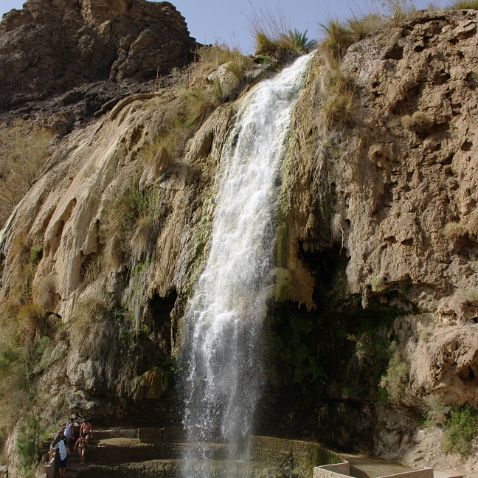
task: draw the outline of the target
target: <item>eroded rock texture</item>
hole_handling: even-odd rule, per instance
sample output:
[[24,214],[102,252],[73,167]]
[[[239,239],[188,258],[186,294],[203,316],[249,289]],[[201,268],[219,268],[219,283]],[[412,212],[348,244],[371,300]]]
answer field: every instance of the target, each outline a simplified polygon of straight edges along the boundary
[[165,2],[154,3],[143,0],[79,0],[29,0],[21,11],[14,10],[4,16],[0,29],[0,109],[11,108],[61,93],[83,84],[101,80],[110,80],[115,83],[144,81],[169,72],[174,67],[180,67],[189,62],[196,44],[190,36],[184,19],[171,3]]
[[[327,351],[318,363],[326,363],[327,391],[320,394],[341,402],[347,424],[356,423],[366,427],[374,419],[362,421],[370,412],[368,399],[377,400],[376,386],[367,387],[383,360],[381,344],[396,342],[405,373],[396,368],[390,372],[402,391],[394,411],[377,409],[380,423],[375,447],[390,457],[403,457],[406,449],[414,448],[415,452],[405,455],[411,462],[423,459],[446,467],[453,459],[440,457],[440,440],[432,453],[426,431],[415,439],[421,400],[430,395],[448,404],[478,406],[478,271],[476,264],[478,249],[478,197],[476,187],[478,178],[477,123],[478,19],[475,11],[419,13],[403,24],[350,47],[342,62],[342,72],[354,82],[355,107],[352,127],[326,130],[313,118],[320,118],[321,96],[329,94],[320,79],[328,67],[319,62],[315,81],[309,81],[304,99],[299,106],[293,148],[294,165],[289,172],[286,231],[278,234],[287,252],[284,266],[291,273],[284,300],[304,305],[296,317],[306,318],[304,307],[317,307],[317,314],[310,317],[307,327],[327,336],[317,346]],[[323,422],[332,421],[342,412],[315,405],[310,407],[307,416],[330,415]],[[367,439],[349,427],[339,427],[332,432],[338,440]],[[474,470],[476,456],[468,462]]]

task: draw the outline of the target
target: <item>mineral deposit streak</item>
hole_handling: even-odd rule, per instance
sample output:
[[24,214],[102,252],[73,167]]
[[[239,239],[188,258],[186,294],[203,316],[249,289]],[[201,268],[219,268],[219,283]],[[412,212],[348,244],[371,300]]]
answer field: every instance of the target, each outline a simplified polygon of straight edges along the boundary
[[[251,434],[255,409],[260,393],[262,323],[266,313],[266,303],[273,287],[275,226],[281,161],[284,155],[293,107],[300,93],[311,54],[299,59],[272,79],[261,82],[243,100],[225,146],[221,163],[221,179],[212,229],[209,256],[186,312],[183,353],[186,369],[184,382],[185,402],[183,421],[188,443],[183,459],[182,478],[205,478],[213,476],[235,477],[249,475],[249,438]],[[212,470],[215,453],[228,460],[222,471]],[[222,443],[222,446],[207,446],[213,442]]]

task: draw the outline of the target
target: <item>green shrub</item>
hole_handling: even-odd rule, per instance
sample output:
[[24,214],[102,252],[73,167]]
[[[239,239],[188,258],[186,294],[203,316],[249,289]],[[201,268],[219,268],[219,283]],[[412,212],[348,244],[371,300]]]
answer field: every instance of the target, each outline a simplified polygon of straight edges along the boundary
[[41,440],[41,428],[38,420],[35,416],[31,415],[27,418],[26,418],[20,427],[16,444],[17,453],[22,474],[25,478],[34,477],[35,475],[35,468],[38,462],[39,454],[42,445]]
[[408,381],[409,367],[401,358],[399,351],[398,351],[395,343],[392,343],[391,348],[392,354],[386,373],[382,377],[380,381],[380,387],[386,390],[390,402],[394,404],[400,403],[403,399]]
[[451,409],[451,407],[442,402],[439,398],[430,395],[430,396],[425,397],[424,401],[423,410],[425,414],[426,425],[442,427],[446,425]]
[[469,456],[472,448],[472,441],[478,434],[478,411],[467,405],[460,409],[456,409],[451,412],[450,417],[444,429],[443,444],[443,448],[447,453],[456,452],[465,457]]

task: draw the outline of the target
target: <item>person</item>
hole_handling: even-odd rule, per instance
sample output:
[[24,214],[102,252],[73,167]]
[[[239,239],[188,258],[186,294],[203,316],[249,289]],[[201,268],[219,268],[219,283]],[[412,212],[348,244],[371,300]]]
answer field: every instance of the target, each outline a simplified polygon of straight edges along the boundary
[[66,470],[67,464],[68,453],[69,453],[67,444],[65,436],[62,434],[57,441],[55,445],[52,444],[52,449],[54,450],[59,449],[59,472],[61,478],[65,477]]
[[72,445],[73,440],[74,426],[74,421],[73,416],[67,423],[65,427],[65,430],[64,435],[68,446],[70,450]]
[[80,459],[80,464],[84,465],[85,455],[86,455],[87,443],[86,437],[82,434],[78,439],[75,445],[75,450],[78,450],[78,454]]
[[93,435],[92,425],[88,422],[86,418],[83,422],[80,427],[80,435],[83,435],[85,438],[87,443],[89,442]]

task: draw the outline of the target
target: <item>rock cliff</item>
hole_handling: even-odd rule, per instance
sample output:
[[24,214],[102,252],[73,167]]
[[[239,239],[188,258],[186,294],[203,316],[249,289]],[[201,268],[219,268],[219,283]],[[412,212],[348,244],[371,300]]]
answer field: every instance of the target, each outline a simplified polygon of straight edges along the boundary
[[[261,432],[315,437],[340,448],[375,450],[383,455],[430,465],[464,461],[456,455],[444,455],[435,440],[437,429],[420,427],[425,402],[430,397],[449,407],[478,406],[478,218],[476,128],[477,119],[478,15],[474,10],[422,12],[350,46],[338,64],[318,51],[296,111],[282,174],[282,189],[278,222],[276,291],[267,322],[267,384],[259,415]],[[35,405],[43,420],[53,421],[74,409],[101,419],[145,420],[167,423],[177,422],[172,391],[184,309],[207,250],[222,148],[243,91],[274,68],[229,56],[190,68],[156,91],[127,96],[85,124],[56,139],[44,171],[15,210],[0,235],[0,281],[1,325],[7,333],[17,323],[35,346],[37,393],[45,407]],[[121,83],[149,78],[187,62],[193,45],[183,20],[170,4],[129,1],[48,2],[48,13],[43,12],[41,0],[30,0],[23,11],[8,14],[0,26],[0,53],[16,76],[0,75],[3,108],[14,108],[97,79]],[[347,122],[324,116],[332,101],[345,91],[351,93]],[[476,469],[476,439],[467,468]]]
[[[67,111],[67,120],[73,121],[78,116],[90,116],[110,101],[141,88],[140,82],[154,79],[170,72],[172,68],[185,66],[192,58],[197,43],[190,36],[184,19],[171,3],[165,2],[152,3],[144,0],[122,0],[106,1],[92,0],[72,1],[58,0],[52,1],[28,0],[21,11],[14,10],[4,15],[0,28],[0,111],[19,109],[24,116],[36,111],[47,110],[43,116],[49,116],[52,110]],[[80,102],[85,110],[72,115],[72,106]],[[62,95],[55,103],[51,97]],[[39,100],[49,100],[39,105]]]

